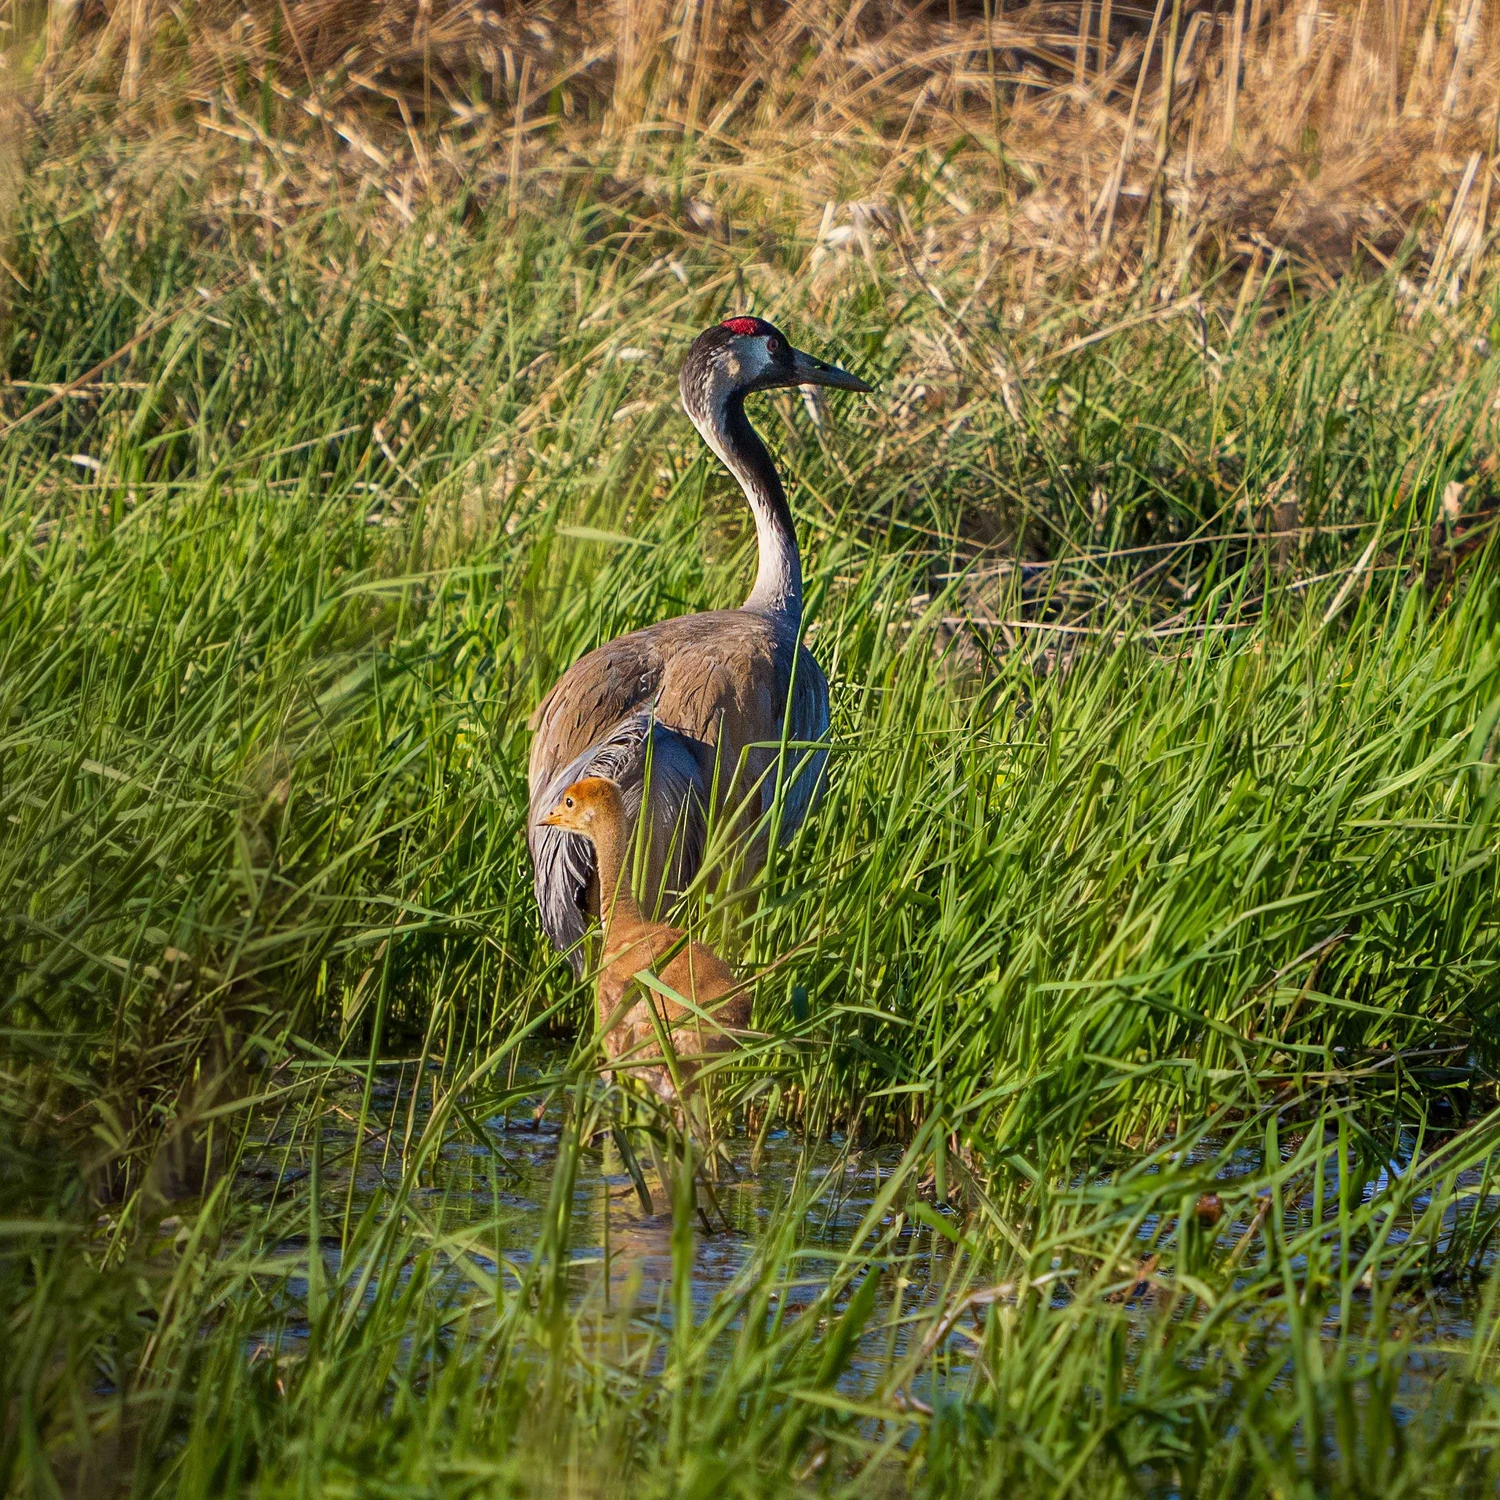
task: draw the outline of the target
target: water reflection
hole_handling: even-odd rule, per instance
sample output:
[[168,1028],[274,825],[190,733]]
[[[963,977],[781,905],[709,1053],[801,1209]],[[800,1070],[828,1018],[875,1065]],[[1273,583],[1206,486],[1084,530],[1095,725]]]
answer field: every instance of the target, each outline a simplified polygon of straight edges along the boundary
[[[555,1086],[563,1059],[538,1049],[524,1059],[513,1078],[520,1091],[497,1113],[467,1120],[467,1131],[451,1131],[411,1181],[406,1175],[442,1083],[436,1071],[394,1066],[379,1071],[368,1096],[335,1101],[318,1134],[319,1197],[329,1230],[401,1203],[437,1236],[461,1237],[464,1251],[511,1289],[522,1281],[553,1214],[566,1218],[565,1248],[572,1310],[636,1318],[648,1341],[670,1331],[674,1315],[672,1193],[659,1161],[637,1160],[640,1182],[607,1129],[572,1155],[564,1151],[565,1097]],[[690,1239],[688,1302],[695,1325],[704,1323],[724,1295],[762,1270],[755,1257],[772,1256],[778,1281],[767,1317],[790,1321],[818,1301],[902,1156],[899,1148],[857,1150],[837,1137],[813,1145],[786,1131],[772,1131],[758,1145],[743,1136],[726,1142],[728,1160],[709,1194],[699,1196]],[[888,1256],[879,1301],[839,1386],[848,1394],[867,1394],[920,1339],[940,1333],[910,1397],[930,1403],[966,1379],[983,1325],[984,1304],[935,1325],[934,1308],[954,1309],[974,1270],[963,1248],[931,1223],[904,1222]],[[1409,1134],[1382,1156],[1339,1155],[1337,1136],[1326,1139],[1315,1168],[1285,1190],[1281,1206],[1288,1241],[1310,1232],[1338,1266],[1338,1202],[1368,1204],[1433,1148]],[[1427,1277],[1400,1292],[1391,1311],[1408,1322],[1410,1342],[1400,1396],[1414,1410],[1444,1366],[1472,1337],[1476,1305],[1473,1287]],[[1210,1220],[1206,1232],[1226,1254],[1250,1247],[1270,1207],[1270,1188],[1250,1192],[1243,1183],[1268,1171],[1261,1152],[1205,1140],[1189,1149],[1185,1161],[1208,1167],[1226,1200],[1237,1196],[1237,1209]],[[241,1187],[264,1203],[304,1189],[314,1147],[305,1121],[273,1124],[243,1162]],[[1144,1271],[1139,1284],[1112,1297],[1142,1333],[1160,1301],[1150,1242],[1174,1223],[1169,1213],[1145,1215],[1136,1229]],[[1368,1285],[1348,1306],[1335,1297],[1320,1321],[1322,1336],[1344,1358],[1365,1358],[1358,1340],[1374,1331]],[[1457,1199],[1443,1208],[1443,1235],[1456,1233],[1462,1218],[1500,1213],[1489,1165],[1456,1174]],[[1046,1277],[1045,1295],[1058,1310],[1069,1305],[1079,1269],[1058,1264]],[[459,1298],[469,1285],[457,1271],[434,1283],[434,1296]],[[329,1232],[321,1245],[330,1274],[338,1273],[341,1235]],[[1244,1290],[1261,1272],[1246,1253],[1231,1284]],[[1385,1226],[1386,1243],[1402,1245],[1412,1227],[1406,1221]],[[554,1201],[564,1160],[572,1171],[567,1202]],[[1486,1270],[1494,1257],[1488,1231],[1475,1237]],[[1293,1253],[1288,1261],[1299,1281],[1309,1269],[1306,1253]],[[1080,1193],[1111,1180],[1102,1172],[1073,1184]],[[730,1320],[717,1336],[727,1354],[738,1326]],[[1290,1336],[1290,1328],[1272,1320],[1262,1331]],[[1420,1193],[1412,1205],[1419,1216],[1432,1199]]]
[[[515,1083],[537,1085],[491,1117],[472,1121],[467,1134],[450,1133],[413,1181],[402,1182],[441,1085],[434,1070],[414,1098],[412,1067],[380,1069],[363,1110],[358,1091],[323,1114],[317,1142],[320,1201],[329,1228],[402,1204],[438,1237],[454,1237],[476,1264],[514,1289],[538,1252],[565,1152],[565,1098],[552,1084],[563,1058],[538,1049],[518,1066]],[[856,1150],[838,1136],[812,1145],[787,1130],[771,1130],[757,1143],[742,1135],[729,1140],[710,1193],[699,1188],[692,1224],[689,1303],[695,1325],[706,1320],[719,1298],[761,1268],[753,1263],[773,1242],[779,1249],[768,1317],[787,1323],[820,1299],[881,1188],[903,1158],[900,1147]],[[602,1131],[575,1154],[566,1238],[571,1311],[628,1313],[656,1339],[673,1324],[673,1229],[671,1165],[644,1154],[642,1132],[631,1131],[643,1184],[636,1183],[611,1132]],[[965,1268],[959,1246],[927,1224],[902,1225],[873,1316],[838,1386],[848,1392],[866,1392],[909,1347]],[[306,1188],[313,1144],[306,1120],[283,1120],[254,1143],[240,1167],[242,1190],[265,1206]],[[965,1373],[972,1345],[967,1326],[948,1331],[934,1352],[950,1378]],[[340,1272],[340,1237],[330,1232],[320,1242],[329,1276]],[[437,1279],[433,1295],[460,1297],[467,1285],[457,1272]],[[933,1395],[930,1371],[910,1391],[919,1400]],[[726,1353],[740,1325],[735,1318],[718,1335]],[[294,1281],[287,1289],[297,1301],[304,1287]]]

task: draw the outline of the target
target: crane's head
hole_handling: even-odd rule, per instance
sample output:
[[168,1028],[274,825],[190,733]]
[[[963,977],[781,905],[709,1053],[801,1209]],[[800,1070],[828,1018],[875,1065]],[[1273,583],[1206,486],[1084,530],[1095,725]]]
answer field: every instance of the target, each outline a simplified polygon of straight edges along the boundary
[[682,394],[689,411],[708,409],[727,396],[774,388],[815,385],[866,393],[873,387],[849,372],[792,347],[784,335],[768,321],[751,316],[735,316],[702,332],[692,345],[681,371]]
[[568,786],[551,812],[539,820],[541,824],[560,828],[592,839],[596,831],[623,815],[623,803],[619,789],[614,782],[606,778],[594,776],[584,778]]

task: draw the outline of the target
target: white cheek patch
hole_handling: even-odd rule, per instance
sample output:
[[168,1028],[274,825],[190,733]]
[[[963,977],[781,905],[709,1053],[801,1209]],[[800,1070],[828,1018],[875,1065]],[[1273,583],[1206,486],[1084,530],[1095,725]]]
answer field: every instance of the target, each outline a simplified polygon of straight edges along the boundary
[[742,372],[747,380],[758,379],[771,368],[773,362],[766,347],[766,340],[761,337],[737,339],[732,355],[730,367],[732,376],[738,378]]

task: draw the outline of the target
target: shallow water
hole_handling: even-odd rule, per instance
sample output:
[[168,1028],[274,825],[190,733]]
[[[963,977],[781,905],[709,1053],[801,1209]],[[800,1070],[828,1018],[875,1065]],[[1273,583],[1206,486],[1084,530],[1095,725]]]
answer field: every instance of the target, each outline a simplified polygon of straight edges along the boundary
[[[771,1304],[788,1320],[821,1295],[884,1182],[903,1157],[900,1147],[854,1150],[838,1136],[813,1145],[785,1130],[771,1130],[760,1145],[742,1136],[725,1142],[727,1156],[709,1197],[700,1189],[693,1225],[691,1295],[694,1322],[704,1319],[778,1230],[785,1231],[793,1201],[805,1204],[791,1236],[792,1255]],[[537,1050],[517,1068],[517,1088],[535,1078],[537,1091],[512,1100],[504,1112],[478,1121],[484,1140],[450,1134],[416,1188],[407,1185],[403,1200],[439,1233],[455,1237],[472,1228],[465,1250],[485,1270],[517,1284],[542,1238],[566,1130],[564,1096],[546,1085],[562,1057]],[[609,1134],[578,1150],[566,1238],[573,1306],[632,1307],[637,1317],[664,1331],[672,1326],[672,1215],[669,1193],[633,1130],[651,1211]],[[431,1109],[428,1089],[413,1102],[411,1066],[382,1069],[371,1091],[363,1146],[352,1171],[359,1102],[340,1104],[321,1132],[320,1196],[330,1228],[395,1199],[405,1154],[419,1139]],[[838,1385],[848,1394],[866,1393],[908,1348],[911,1327],[925,1330],[927,1316],[965,1269],[958,1246],[927,1224],[903,1226],[871,1321]],[[267,1205],[307,1178],[309,1148],[299,1120],[269,1130],[242,1159],[241,1188]],[[939,1346],[948,1386],[969,1368],[962,1329]],[[340,1263],[337,1235],[324,1234],[324,1266],[335,1275]],[[920,1401],[933,1387],[930,1373],[911,1383],[910,1395]],[[458,1294],[464,1281],[456,1274],[443,1288]],[[722,1336],[727,1350],[737,1324]]]
[[[338,1104],[321,1134],[320,1197],[329,1227],[387,1203],[404,1202],[438,1234],[464,1238],[466,1254],[511,1285],[518,1283],[543,1237],[563,1145],[565,1098],[551,1086],[564,1057],[535,1048],[519,1065],[513,1082],[523,1091],[502,1111],[449,1136],[402,1198],[403,1164],[427,1121],[436,1074],[413,1098],[414,1067],[393,1065],[378,1072],[366,1110],[367,1129],[356,1154],[359,1097]],[[692,1239],[691,1307],[696,1324],[750,1268],[758,1251],[786,1227],[795,1202],[804,1206],[787,1242],[793,1251],[773,1304],[788,1319],[818,1299],[902,1154],[898,1147],[856,1151],[838,1137],[814,1144],[780,1129],[769,1133],[759,1149],[744,1136],[725,1143],[728,1156],[709,1199],[699,1193]],[[607,1132],[578,1151],[565,1240],[574,1308],[631,1309],[641,1324],[663,1333],[672,1323],[672,1214],[667,1190],[647,1157],[639,1162],[651,1200],[650,1212],[614,1141]],[[931,1313],[977,1282],[961,1248],[927,1224],[903,1221],[875,1311],[838,1386],[848,1395],[867,1395],[887,1380],[890,1368],[931,1326]],[[1473,1333],[1477,1297],[1465,1287],[1424,1284],[1397,1310],[1408,1315],[1410,1348],[1399,1390],[1408,1415],[1424,1407],[1434,1382]],[[242,1162],[240,1186],[252,1197],[268,1203],[308,1176],[308,1147],[297,1121],[272,1126]],[[956,1323],[907,1392],[922,1403],[959,1393],[977,1343],[967,1327]],[[1260,1153],[1243,1149],[1218,1156],[1215,1175],[1226,1183],[1261,1170]],[[1393,1158],[1360,1188],[1364,1200],[1410,1165],[1417,1141],[1405,1137]],[[1497,1205],[1482,1170],[1461,1176],[1478,1209]],[[1219,1245],[1231,1248],[1250,1227],[1249,1219],[1226,1216],[1215,1231]],[[1288,1222],[1313,1223],[1311,1192],[1286,1207]],[[1154,1298],[1150,1290],[1126,1301],[1144,1328]],[[1325,1170],[1324,1207],[1336,1197],[1339,1166],[1335,1156]],[[338,1236],[323,1238],[323,1257],[330,1273],[339,1269]],[[1335,1312],[1321,1328],[1331,1354],[1341,1331]],[[1345,1332],[1358,1336],[1369,1306],[1360,1301]],[[1067,1304],[1068,1282],[1060,1278],[1050,1290],[1055,1305]],[[466,1283],[457,1273],[436,1290],[457,1295]],[[1213,1141],[1195,1147],[1194,1160],[1217,1156]],[[1144,1242],[1156,1226],[1154,1216],[1140,1227]],[[727,1354],[733,1326],[721,1337]]]

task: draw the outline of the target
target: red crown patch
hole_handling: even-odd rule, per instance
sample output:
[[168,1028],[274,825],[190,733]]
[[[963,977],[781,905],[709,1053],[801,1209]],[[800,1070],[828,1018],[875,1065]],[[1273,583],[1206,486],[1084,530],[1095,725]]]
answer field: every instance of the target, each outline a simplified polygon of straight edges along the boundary
[[769,326],[759,319],[751,316],[741,316],[724,320],[721,326],[738,335],[754,335],[771,332]]

